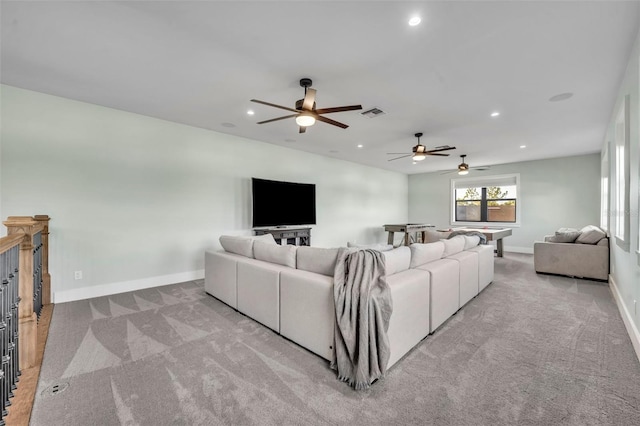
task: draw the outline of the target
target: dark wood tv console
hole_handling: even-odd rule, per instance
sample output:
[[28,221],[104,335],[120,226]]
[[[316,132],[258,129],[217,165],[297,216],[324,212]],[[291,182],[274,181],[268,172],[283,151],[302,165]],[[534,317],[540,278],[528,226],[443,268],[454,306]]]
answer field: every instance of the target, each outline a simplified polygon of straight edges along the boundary
[[272,234],[275,240],[279,244],[286,244],[300,246],[311,246],[310,237],[311,230],[310,226],[305,228],[271,228],[255,229],[254,231],[256,235]]

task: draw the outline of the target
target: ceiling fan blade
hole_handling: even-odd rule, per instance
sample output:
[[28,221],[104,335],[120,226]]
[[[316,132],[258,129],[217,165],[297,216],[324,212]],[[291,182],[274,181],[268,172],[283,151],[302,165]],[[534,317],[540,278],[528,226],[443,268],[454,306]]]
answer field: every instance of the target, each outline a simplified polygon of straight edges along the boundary
[[258,124],[263,124],[276,121],[294,117],[295,117],[299,114],[291,114],[293,115],[289,115],[276,118],[262,121],[257,123]]
[[392,158],[394,159],[390,159],[387,161],[393,161],[399,159],[408,157],[413,155],[413,153],[405,155],[404,155],[400,157]]
[[387,153],[385,154],[392,155],[399,155],[408,154],[406,153]]
[[329,108],[325,108],[314,110],[318,114],[323,114],[339,112],[355,110],[359,110],[362,109],[362,105],[353,105],[349,106],[335,107]]
[[291,108],[267,102],[254,99],[251,99],[251,102],[253,102],[261,104],[278,108],[293,112],[299,112],[298,110]]
[[444,147],[446,148],[441,148],[425,151],[426,154],[431,153],[444,151],[456,149],[455,147]]
[[302,126],[300,126],[299,129],[299,133],[305,133],[306,131],[306,127]]
[[451,154],[447,154],[435,153],[427,151],[427,152],[423,153],[427,155],[438,156],[448,156]]
[[302,106],[303,110],[311,111],[313,108],[315,101],[316,90],[311,88],[307,88],[306,91]]
[[450,174],[458,171],[457,169],[455,170],[445,171],[439,174],[441,175]]
[[345,124],[336,121],[322,116],[316,114],[315,116],[316,120],[320,121],[340,127],[344,129],[348,128],[349,126]]

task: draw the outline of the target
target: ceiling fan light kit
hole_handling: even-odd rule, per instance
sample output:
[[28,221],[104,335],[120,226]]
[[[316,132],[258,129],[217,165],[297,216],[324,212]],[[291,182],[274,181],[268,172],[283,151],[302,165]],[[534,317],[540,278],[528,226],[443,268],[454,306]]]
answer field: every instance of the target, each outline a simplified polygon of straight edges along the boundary
[[462,155],[460,156],[462,159],[462,163],[458,165],[458,174],[461,175],[465,175],[469,173],[469,166],[466,162],[465,164],[465,159],[466,155]]
[[287,107],[255,99],[251,99],[252,102],[286,110],[295,113],[290,115],[275,118],[258,122],[257,124],[263,124],[271,122],[295,117],[296,124],[299,126],[299,133],[305,133],[307,127],[314,125],[316,121],[320,121],[329,124],[345,129],[349,126],[321,115],[324,114],[349,111],[362,109],[362,105],[355,105],[316,109],[316,104],[315,100],[316,90],[311,88],[312,80],[308,78],[302,78],[299,85],[305,89],[305,94],[304,98],[296,101],[295,108]]
[[304,127],[308,127],[314,125],[316,120],[315,119],[312,115],[304,113],[302,113],[295,118],[296,123],[300,126]]

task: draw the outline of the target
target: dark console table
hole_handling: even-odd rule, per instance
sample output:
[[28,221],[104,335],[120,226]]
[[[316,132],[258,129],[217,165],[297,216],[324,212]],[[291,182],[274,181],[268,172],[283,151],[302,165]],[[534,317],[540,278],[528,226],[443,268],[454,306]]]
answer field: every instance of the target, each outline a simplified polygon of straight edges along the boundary
[[272,234],[278,244],[286,244],[300,246],[311,246],[310,239],[311,228],[307,227],[308,228],[276,228],[256,229],[254,230],[256,235]]

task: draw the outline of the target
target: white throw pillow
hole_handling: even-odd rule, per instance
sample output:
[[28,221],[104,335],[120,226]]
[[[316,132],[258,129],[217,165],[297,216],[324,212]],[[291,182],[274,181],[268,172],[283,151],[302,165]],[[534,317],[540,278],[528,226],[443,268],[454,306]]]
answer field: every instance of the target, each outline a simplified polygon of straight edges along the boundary
[[339,248],[322,248],[303,246],[297,248],[296,258],[297,256],[297,269],[303,270],[333,277]]
[[580,234],[575,241],[576,243],[587,244],[597,244],[602,238],[606,237],[606,233],[598,227],[593,225],[589,225],[584,227],[580,230]]
[[445,239],[441,240],[444,245],[444,250],[442,256],[444,258],[454,254],[456,254],[464,250],[465,240],[462,235],[459,235],[449,239]]
[[410,248],[411,252],[411,257],[410,268],[415,268],[424,264],[440,259],[444,251],[444,244],[441,240],[437,242],[429,243],[426,244],[418,243],[411,244]]
[[480,237],[476,235],[470,235],[472,236],[466,235],[461,236],[463,237],[465,241],[464,248],[463,250],[468,250],[479,245],[480,241]]
[[262,241],[255,241],[253,247],[253,251],[255,259],[286,266],[293,268],[296,268],[296,252],[297,246],[289,245],[282,246],[280,245],[267,243]]
[[392,250],[386,251],[382,253],[385,261],[385,267],[386,275],[389,276],[402,271],[409,269],[411,261],[411,248],[404,246],[402,246]]
[[225,251],[232,253],[238,254],[249,258],[253,258],[253,244],[254,240],[250,237],[246,236],[231,236],[223,235],[219,237],[219,241]]

